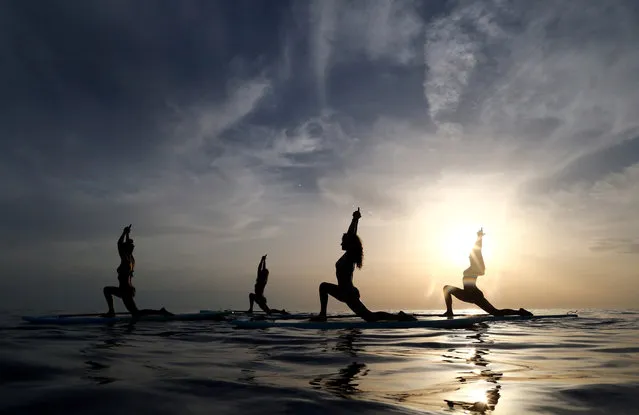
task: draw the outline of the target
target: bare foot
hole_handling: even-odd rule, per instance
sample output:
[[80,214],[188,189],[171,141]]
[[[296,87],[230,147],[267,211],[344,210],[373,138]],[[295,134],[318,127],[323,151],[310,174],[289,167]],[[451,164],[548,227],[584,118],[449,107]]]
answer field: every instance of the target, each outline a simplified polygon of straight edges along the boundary
[[522,308],[521,308],[517,311],[519,311],[519,315],[524,316],[534,316],[532,315],[534,314],[529,311]]
[[399,318],[400,316],[400,321],[417,321],[417,319],[415,316],[404,313],[406,312],[400,311],[398,314]]
[[107,318],[114,318],[115,316],[115,312],[111,311],[108,312],[100,315],[100,317]]
[[446,312],[440,316],[442,317],[446,317],[450,319],[451,319],[455,316],[454,315],[452,311],[450,312],[446,311],[448,312]]
[[163,307],[160,310],[160,312],[165,316],[174,316],[174,314],[168,311]]

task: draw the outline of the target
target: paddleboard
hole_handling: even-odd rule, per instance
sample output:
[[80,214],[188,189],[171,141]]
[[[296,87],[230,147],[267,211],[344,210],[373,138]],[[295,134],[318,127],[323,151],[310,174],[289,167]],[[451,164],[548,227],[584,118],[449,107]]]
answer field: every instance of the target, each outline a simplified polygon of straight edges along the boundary
[[245,310],[217,310],[203,309],[198,311],[201,313],[208,313],[224,311],[232,314],[241,315],[245,315],[255,317],[259,317],[261,316],[273,318],[278,318],[282,317],[289,318],[302,318],[309,317],[313,314],[309,313],[291,313],[285,314],[277,313],[273,313],[269,315],[262,311],[256,311],[249,313]]
[[[228,310],[229,314],[238,315],[243,315],[251,318],[256,320],[261,319],[279,320],[302,319],[306,319],[310,318],[314,314],[308,313],[293,313],[287,314],[273,313],[269,315],[261,311],[258,312],[248,313],[246,311],[232,310]],[[332,318],[357,317],[353,314],[348,315],[343,315],[329,316]],[[212,310],[200,310],[200,313],[208,313],[213,312]]]
[[[98,314],[94,315],[59,315],[37,316],[23,316],[22,319],[27,322],[34,324],[49,325],[66,325],[89,324],[107,324],[131,322],[134,318],[129,314],[120,314],[113,317],[102,317]],[[152,315],[144,316],[137,319],[137,321],[190,321],[207,320],[222,321],[227,316],[233,313],[229,312],[213,312],[186,313],[176,314],[172,316]]]
[[[267,314],[262,311],[254,312],[250,314],[245,311],[235,310],[224,310],[230,313],[237,315],[245,315],[255,320],[261,319],[280,320],[295,320],[308,319],[314,315],[312,312],[298,313],[282,314],[278,313]],[[350,313],[348,314],[329,314],[328,319],[334,319],[357,318],[357,315]],[[439,313],[409,313],[416,317],[442,317],[443,311]],[[478,316],[475,314],[456,314],[457,317],[464,316]],[[204,310],[200,310],[201,313],[207,313],[216,312],[213,310]]]
[[339,321],[313,322],[307,320],[303,321],[280,321],[258,320],[243,320],[237,319],[230,322],[235,328],[265,328],[280,327],[306,329],[319,329],[323,330],[338,329],[386,329],[401,328],[405,329],[416,328],[461,328],[470,326],[477,323],[501,321],[515,321],[545,319],[553,319],[571,317],[577,317],[577,314],[561,314],[559,315],[517,316],[493,316],[487,315],[449,319],[406,321],[367,322],[362,320],[350,321]]

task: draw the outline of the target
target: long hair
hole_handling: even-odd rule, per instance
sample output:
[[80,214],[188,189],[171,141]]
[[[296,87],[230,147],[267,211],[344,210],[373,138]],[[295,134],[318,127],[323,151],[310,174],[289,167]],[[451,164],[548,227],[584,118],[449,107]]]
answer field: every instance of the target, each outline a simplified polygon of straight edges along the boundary
[[363,264],[363,246],[361,240],[358,235],[354,234],[346,234],[347,248],[347,252],[350,259],[356,264],[357,268],[361,269]]

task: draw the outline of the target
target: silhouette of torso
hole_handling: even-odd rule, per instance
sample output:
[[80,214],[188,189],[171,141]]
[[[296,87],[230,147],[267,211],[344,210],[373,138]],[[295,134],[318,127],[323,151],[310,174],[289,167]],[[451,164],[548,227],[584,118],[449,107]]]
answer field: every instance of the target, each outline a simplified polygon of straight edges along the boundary
[[135,265],[135,260],[133,255],[126,252],[124,246],[118,246],[121,260],[120,264],[117,269],[118,277],[120,284],[130,285]]
[[485,266],[482,253],[482,239],[478,239],[475,244],[469,256],[470,267],[464,270],[463,277],[463,284],[465,289],[478,290],[476,286],[476,281],[478,277],[485,274]]
[[263,296],[264,290],[266,285],[268,281],[268,274],[265,272],[260,272],[257,277],[254,289],[256,295],[259,296]]
[[336,268],[336,275],[340,288],[353,288],[353,274],[355,265],[346,251],[335,264]]

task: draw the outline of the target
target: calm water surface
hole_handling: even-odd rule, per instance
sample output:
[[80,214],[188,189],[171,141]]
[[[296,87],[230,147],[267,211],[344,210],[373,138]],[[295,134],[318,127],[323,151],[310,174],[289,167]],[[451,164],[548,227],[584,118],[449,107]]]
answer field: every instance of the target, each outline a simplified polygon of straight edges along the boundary
[[[226,323],[200,322],[140,323],[136,325],[41,327],[21,323],[15,312],[0,315],[0,413],[45,414],[280,414],[376,413],[510,414],[639,414],[639,311],[579,310],[579,318],[485,324],[470,329],[350,330],[308,330],[292,329],[236,330]],[[536,314],[563,313],[569,310],[533,310]]]

